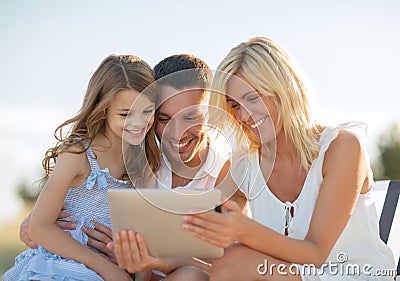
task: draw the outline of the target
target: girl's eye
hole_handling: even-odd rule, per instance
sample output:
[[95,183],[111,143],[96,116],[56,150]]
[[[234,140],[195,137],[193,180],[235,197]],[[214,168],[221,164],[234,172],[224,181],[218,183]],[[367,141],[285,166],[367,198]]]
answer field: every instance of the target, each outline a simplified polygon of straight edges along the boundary
[[118,114],[123,117],[127,117],[129,115],[124,113],[123,114],[121,113],[122,114]]
[[142,112],[145,114],[151,114],[155,111],[153,110],[146,110]]

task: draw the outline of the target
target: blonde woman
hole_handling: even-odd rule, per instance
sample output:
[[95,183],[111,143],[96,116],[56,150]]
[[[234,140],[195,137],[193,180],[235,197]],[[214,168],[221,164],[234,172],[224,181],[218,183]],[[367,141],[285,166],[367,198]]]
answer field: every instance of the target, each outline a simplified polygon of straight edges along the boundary
[[[215,76],[214,85],[217,91],[211,98],[210,103],[225,111],[229,112],[234,121],[234,134],[245,136],[237,141],[240,145],[245,141],[248,152],[235,157],[230,173],[240,189],[249,200],[254,220],[242,215],[240,208],[231,200],[224,204],[222,213],[208,213],[183,217],[183,227],[201,239],[215,245],[228,248],[223,258],[214,261],[210,280],[391,280],[391,276],[378,276],[380,269],[394,269],[394,260],[392,252],[379,238],[377,217],[372,189],[373,179],[366,150],[363,145],[362,137],[354,131],[363,127],[359,124],[343,124],[333,128],[316,123],[311,117],[307,90],[291,57],[276,43],[269,38],[257,37],[243,43],[232,49],[221,63]],[[221,115],[213,119],[229,127],[233,124]]]

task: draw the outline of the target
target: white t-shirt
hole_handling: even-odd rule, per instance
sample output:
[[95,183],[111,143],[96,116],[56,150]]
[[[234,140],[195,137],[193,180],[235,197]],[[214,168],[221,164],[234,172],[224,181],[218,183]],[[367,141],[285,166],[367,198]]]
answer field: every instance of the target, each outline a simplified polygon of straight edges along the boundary
[[[209,144],[209,148],[206,160],[197,172],[192,180],[188,184],[184,186],[179,186],[175,189],[210,189],[214,188],[217,178],[223,166],[227,160],[227,157],[218,152],[213,144]],[[168,161],[165,156],[161,156],[161,166],[157,174],[157,188],[163,188],[172,189],[172,172],[170,168],[171,167]],[[153,272],[161,276],[165,277],[165,274],[157,270],[153,270]]]
[[[197,172],[193,178],[187,185],[183,186],[175,187],[182,190],[182,188],[189,189],[209,189],[214,188],[217,178],[223,166],[227,160],[227,156],[223,155],[217,151],[215,146],[210,142],[206,160]],[[172,185],[172,172],[170,168],[171,167],[168,161],[165,156],[161,156],[161,166],[157,174],[157,188],[166,188],[171,189]]]

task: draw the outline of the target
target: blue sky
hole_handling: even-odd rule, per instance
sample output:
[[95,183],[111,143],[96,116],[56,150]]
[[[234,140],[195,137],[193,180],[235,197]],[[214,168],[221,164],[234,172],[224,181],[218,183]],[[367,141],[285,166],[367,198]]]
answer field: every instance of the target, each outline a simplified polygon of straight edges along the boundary
[[318,119],[331,125],[349,121],[363,121],[369,125],[370,138],[369,145],[372,156],[376,153],[376,137],[393,122],[400,122],[398,81],[400,76],[400,2],[387,0],[365,1],[210,1],[173,1],[164,2],[148,1],[138,4],[133,1],[49,1],[7,0],[0,2],[0,128],[1,133],[0,146],[2,189],[0,201],[0,225],[18,214],[20,203],[15,198],[15,186],[22,178],[31,183],[41,176],[40,163],[45,149],[54,142],[52,135],[56,126],[66,119],[73,116],[79,108],[90,76],[103,58],[112,53],[131,53],[141,57],[152,66],[164,57],[176,53],[188,53],[201,57],[214,69],[232,47],[253,36],[268,36],[280,43],[297,59],[307,74],[315,92],[313,101]]

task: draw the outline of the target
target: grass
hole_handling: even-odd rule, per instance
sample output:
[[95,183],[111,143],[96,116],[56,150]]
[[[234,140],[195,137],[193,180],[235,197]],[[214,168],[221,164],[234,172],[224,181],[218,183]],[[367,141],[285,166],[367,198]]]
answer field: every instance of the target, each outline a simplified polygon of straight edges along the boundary
[[20,217],[18,217],[11,223],[0,226],[0,276],[4,275],[4,272],[14,265],[14,261],[16,256],[20,253],[26,249],[26,247],[19,239],[19,227],[20,223],[25,216],[26,212],[23,212]]

